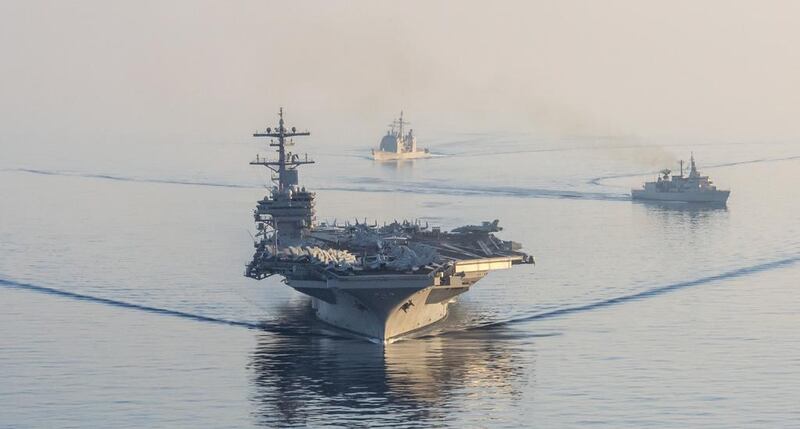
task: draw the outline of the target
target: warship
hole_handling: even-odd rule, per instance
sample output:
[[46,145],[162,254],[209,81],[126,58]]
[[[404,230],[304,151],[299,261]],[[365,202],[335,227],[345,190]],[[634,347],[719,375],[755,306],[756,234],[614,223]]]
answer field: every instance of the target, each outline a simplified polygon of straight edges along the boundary
[[267,167],[271,171],[273,185],[268,195],[258,202],[253,214],[257,231],[254,242],[255,252],[244,273],[248,277],[259,280],[275,275],[281,276],[286,284],[309,297],[316,316],[325,323],[376,342],[387,343],[439,321],[447,316],[449,304],[491,271],[510,268],[518,264],[533,264],[535,258],[521,251],[520,243],[498,239],[494,234],[502,229],[497,221],[460,227],[449,232],[417,221],[396,221],[380,226],[357,221],[341,225],[315,222],[315,194],[299,184],[298,167],[315,162],[306,155],[301,156],[288,150],[294,145],[293,137],[310,136],[309,132],[286,127],[281,108],[277,127],[254,133],[254,137],[270,138],[269,146],[275,148],[278,158],[257,156],[250,164]]
[[730,190],[719,190],[710,180],[708,176],[702,176],[698,171],[692,154],[690,160],[690,170],[688,176],[684,176],[684,162],[680,160],[680,174],[670,176],[672,170],[666,169],[661,171],[656,181],[652,182],[646,182],[641,189],[632,189],[631,196],[633,200],[646,200],[695,203],[708,203],[725,204],[730,194]]
[[403,113],[401,110],[399,119],[390,124],[387,133],[381,140],[378,150],[372,149],[372,155],[373,159],[379,161],[392,161],[423,158],[430,157],[429,149],[417,149],[416,139],[411,128],[406,135],[404,132],[404,126],[410,124],[403,120]]

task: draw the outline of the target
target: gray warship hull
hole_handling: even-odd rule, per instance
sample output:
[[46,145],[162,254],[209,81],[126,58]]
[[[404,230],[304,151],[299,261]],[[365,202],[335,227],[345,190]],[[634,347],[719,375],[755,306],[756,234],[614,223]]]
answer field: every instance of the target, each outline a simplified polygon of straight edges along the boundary
[[324,280],[289,280],[289,285],[312,298],[312,306],[317,317],[325,323],[376,342],[387,343],[427,327],[445,318],[448,313],[448,307],[455,297],[465,292],[491,270],[511,268],[515,258],[486,258],[460,261],[455,266],[454,275],[449,277],[408,274],[392,274],[337,276]]
[[643,200],[669,202],[702,203],[711,203],[722,204],[726,203],[730,193],[730,190],[720,190],[697,192],[663,192],[651,191],[640,189],[633,189],[631,195],[633,200]]
[[[430,301],[435,294],[432,286],[418,288],[414,281],[407,279],[399,279],[395,281],[386,281],[382,284],[375,284],[356,290],[332,289],[327,299],[312,297],[312,306],[318,319],[328,324],[378,343],[388,343],[404,335],[424,328],[445,318],[450,297],[440,300]],[[409,302],[415,303],[406,308],[402,308]]]

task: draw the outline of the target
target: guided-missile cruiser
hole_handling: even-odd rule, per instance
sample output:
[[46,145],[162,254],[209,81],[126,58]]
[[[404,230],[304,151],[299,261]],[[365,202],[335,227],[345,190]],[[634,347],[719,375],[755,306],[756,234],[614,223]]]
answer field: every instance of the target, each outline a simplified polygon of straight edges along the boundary
[[410,129],[405,134],[405,126],[410,124],[403,119],[403,113],[401,110],[399,119],[389,125],[390,128],[381,140],[377,150],[373,149],[372,154],[373,159],[377,161],[396,161],[413,159],[426,158],[431,156],[428,149],[421,149],[417,147],[417,142],[412,130]]
[[680,175],[669,175],[673,172],[667,168],[661,171],[656,181],[645,183],[641,189],[632,189],[631,196],[633,200],[646,200],[693,203],[713,203],[724,205],[729,197],[730,190],[720,190],[712,183],[708,176],[702,176],[698,171],[692,154],[690,160],[690,170],[688,176],[684,176],[684,162],[680,160]]
[[299,185],[298,167],[315,162],[306,155],[301,156],[288,150],[294,145],[293,137],[308,136],[309,132],[286,127],[281,108],[278,125],[252,135],[271,139],[269,144],[277,153],[277,158],[257,156],[250,164],[267,167],[272,173],[272,189],[258,204],[253,213],[257,231],[253,259],[246,265],[245,276],[259,280],[275,275],[283,277],[288,285],[311,298],[311,305],[319,319],[328,324],[372,341],[387,343],[446,318],[449,304],[492,270],[507,269],[518,264],[533,264],[533,257],[521,251],[521,244],[496,238],[493,233],[500,230],[497,220],[458,228],[450,232],[415,221],[396,221],[380,226],[357,221],[343,225],[317,223],[315,217],[315,194]]

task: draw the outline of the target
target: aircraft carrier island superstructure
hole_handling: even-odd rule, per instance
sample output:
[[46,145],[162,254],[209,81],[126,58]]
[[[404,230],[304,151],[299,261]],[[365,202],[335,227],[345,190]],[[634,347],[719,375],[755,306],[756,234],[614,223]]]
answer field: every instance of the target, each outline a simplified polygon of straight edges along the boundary
[[253,260],[247,264],[245,276],[260,280],[276,274],[282,276],[288,285],[311,298],[311,304],[318,318],[329,324],[375,341],[386,342],[425,327],[446,317],[449,303],[491,271],[534,262],[533,257],[522,252],[520,244],[496,238],[493,233],[501,230],[497,221],[460,227],[449,232],[414,221],[397,221],[381,226],[364,222],[340,225],[315,222],[315,194],[298,185],[298,166],[315,162],[307,157],[287,151],[293,144],[292,137],[310,135],[285,126],[281,108],[278,126],[253,135],[271,139],[269,145],[276,149],[278,159],[257,157],[251,164],[265,166],[273,172],[271,192],[259,202],[254,212],[257,231]]

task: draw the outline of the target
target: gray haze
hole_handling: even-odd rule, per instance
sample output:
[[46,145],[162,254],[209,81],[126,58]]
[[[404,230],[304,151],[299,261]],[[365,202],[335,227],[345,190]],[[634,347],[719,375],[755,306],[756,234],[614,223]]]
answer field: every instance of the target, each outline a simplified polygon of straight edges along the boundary
[[7,149],[82,152],[89,157],[96,146],[110,147],[192,141],[219,142],[239,138],[271,119],[278,105],[287,106],[295,122],[312,128],[327,141],[370,144],[401,107],[412,114],[417,126],[430,131],[505,131],[565,135],[633,136],[641,140],[673,138],[715,140],[786,140],[800,136],[800,51],[796,48],[800,2],[652,1],[403,2],[131,1],[6,1],[0,2],[0,144]]
[[[366,2],[69,0],[0,2],[0,428],[163,428],[387,427],[704,428],[784,428],[800,423],[800,190],[800,103],[800,2],[670,1],[372,1]],[[254,210],[269,176],[264,168],[246,165],[267,143],[248,134],[273,123],[279,105],[286,107],[289,123],[312,130],[293,150],[310,153],[319,163],[301,168],[300,183],[316,194],[317,221],[416,219],[444,229],[500,218],[500,238],[521,242],[538,263],[492,273],[452,304],[449,318],[418,338],[382,347],[341,336],[315,321],[309,300],[274,276],[257,282],[242,275],[253,254]],[[633,203],[628,193],[693,151],[701,172],[731,194],[727,207]],[[400,108],[405,110],[422,147],[431,147],[435,157],[408,163],[376,163],[367,156]]]

